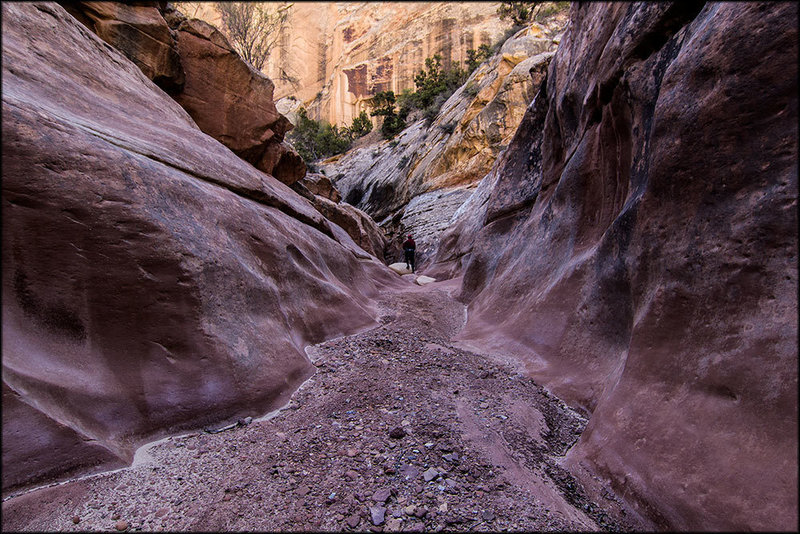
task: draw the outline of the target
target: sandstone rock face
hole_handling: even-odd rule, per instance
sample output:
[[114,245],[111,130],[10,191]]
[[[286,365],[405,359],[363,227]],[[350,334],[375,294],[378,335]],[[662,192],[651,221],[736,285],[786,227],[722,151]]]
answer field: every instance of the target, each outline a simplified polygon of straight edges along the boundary
[[136,446],[170,432],[266,412],[279,406],[313,370],[303,351],[304,345],[370,325],[375,320],[370,298],[387,285],[398,283],[395,275],[360,249],[340,227],[327,221],[304,199],[281,183],[239,159],[229,149],[199,130],[186,112],[146,78],[139,68],[80,24],[57,4],[4,3],[2,7],[3,193],[2,221],[3,491],[40,479],[130,461]]
[[439,52],[447,65],[451,61],[466,61],[466,49],[476,49],[482,44],[493,44],[509,26],[496,16],[498,2],[389,2],[373,3],[351,2],[299,2],[292,5],[287,26],[282,33],[280,53],[268,59],[264,72],[277,83],[275,99],[292,96],[304,102],[312,117],[325,119],[334,124],[349,124],[366,107],[365,100],[380,91],[389,90],[399,93],[406,88],[414,89],[413,77],[424,65],[424,59]]
[[184,81],[184,74],[173,34],[160,12],[155,2],[141,2],[132,4],[84,1],[86,2],[64,2],[63,7],[93,31],[102,39],[116,48],[139,67],[145,75],[171,95],[181,91]]
[[412,233],[417,238],[420,267],[438,243],[440,232],[450,224],[452,215],[491,168],[498,155],[508,144],[541,82],[555,48],[554,37],[565,22],[556,18],[546,26],[532,24],[508,40],[495,55],[476,69],[464,85],[450,97],[429,127],[421,119],[411,125],[393,140],[357,149],[322,162],[320,168],[332,177],[346,201],[364,210],[386,228],[391,240],[403,239],[406,233]]
[[550,66],[546,84],[531,105],[517,134],[452,234],[445,235],[438,256],[446,270],[466,265],[461,296],[471,302],[463,342],[477,348],[521,357],[532,377],[591,416],[588,427],[565,461],[596,499],[602,499],[599,488],[607,482],[655,528],[682,530],[792,530],[797,526],[797,236],[797,6],[789,3],[647,4],[572,4],[570,26]]
[[[349,124],[363,110],[367,110],[365,101],[379,91],[391,90],[399,94],[404,89],[414,89],[414,76],[424,65],[424,59],[440,53],[445,64],[466,61],[468,49],[477,49],[482,44],[491,45],[501,37],[510,25],[496,16],[500,2],[298,2],[293,4],[285,27],[281,32],[277,52],[269,57],[263,71],[276,84],[275,95],[279,105],[289,98],[302,103],[313,118],[324,119],[333,124]],[[221,28],[221,17],[209,1],[186,7],[188,16],[200,18]]]
[[374,220],[362,211],[349,204],[341,202],[341,194],[324,174],[310,173],[291,185],[292,189],[309,200],[323,216],[343,229],[357,245],[383,262],[387,243],[384,233]]
[[225,38],[216,28],[198,19],[178,19],[174,23],[177,35],[178,50],[186,73],[186,81],[182,92],[175,97],[177,102],[186,109],[200,128],[257,168],[274,176],[288,185],[305,175],[305,164],[289,145],[283,142],[283,137],[292,127],[291,123],[277,111],[273,98],[273,83],[242,60]]
[[138,65],[143,73],[173,96],[188,112],[202,130],[224,144],[245,160],[288,185],[303,177],[306,171],[305,163],[292,147],[282,140],[292,126],[288,119],[277,111],[273,98],[274,84],[239,57],[222,33],[200,19],[189,19],[172,8],[159,9],[156,2],[142,2],[132,5],[109,2],[68,2],[64,5],[72,15]]

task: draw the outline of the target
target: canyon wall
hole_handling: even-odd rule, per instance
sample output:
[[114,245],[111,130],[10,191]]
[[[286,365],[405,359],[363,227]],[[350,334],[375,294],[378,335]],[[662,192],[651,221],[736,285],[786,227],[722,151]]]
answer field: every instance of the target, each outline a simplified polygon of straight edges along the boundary
[[429,124],[423,119],[409,120],[411,124],[393,139],[353,149],[346,153],[320,162],[319,168],[333,180],[346,201],[364,210],[379,222],[394,242],[400,243],[411,232],[417,243],[418,266],[423,269],[443,230],[447,228],[454,213],[488,171],[514,134],[544,75],[566,21],[565,12],[542,24],[532,23],[509,38],[494,55],[482,63],[442,106],[437,115]]
[[[363,109],[368,111],[365,101],[379,91],[391,90],[400,93],[404,89],[414,89],[413,76],[423,68],[425,59],[437,53],[442,55],[444,64],[466,61],[468,49],[476,49],[482,44],[494,44],[511,25],[497,16],[498,2],[295,2],[291,7],[286,25],[282,30],[275,53],[270,55],[262,71],[275,83],[275,100],[286,105],[282,112],[292,108],[287,99],[306,106],[311,118],[328,120],[331,124],[348,125]],[[199,6],[179,7],[191,12],[186,15],[201,18],[221,28],[221,19],[210,2],[201,2]]]
[[54,3],[2,3],[2,21],[2,204],[3,493],[33,483],[128,463],[139,444],[176,431],[264,413],[283,404],[314,368],[303,353],[305,345],[372,325],[377,317],[372,303],[379,290],[397,283],[397,277],[358,246],[342,228],[324,218],[311,203],[271,176],[261,172],[201,130],[185,110],[149,79],[142,69]]
[[794,530],[798,522],[797,271],[798,12],[795,3],[674,3],[579,3],[571,6],[569,28],[548,70],[547,80],[528,110],[511,144],[442,241],[437,268],[455,273],[464,266],[461,297],[469,303],[469,319],[461,335],[464,345],[502,357],[517,356],[532,377],[591,417],[586,430],[564,462],[596,500],[614,506],[598,489],[606,482],[654,528],[678,530]]

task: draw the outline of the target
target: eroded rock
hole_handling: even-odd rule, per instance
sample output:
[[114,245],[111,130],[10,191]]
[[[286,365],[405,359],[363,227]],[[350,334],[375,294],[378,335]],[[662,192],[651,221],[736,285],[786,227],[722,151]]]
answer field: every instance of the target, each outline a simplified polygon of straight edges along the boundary
[[[342,229],[327,222],[311,204],[280,182],[250,166],[200,130],[183,109],[144,78],[139,68],[109,47],[56,4],[3,3],[3,247],[3,383],[22,403],[3,402],[3,490],[32,481],[45,472],[50,479],[94,463],[130,462],[137,445],[166,433],[232,420],[278,407],[313,370],[303,351],[304,345],[369,325],[376,319],[370,303],[380,286],[400,283],[382,264],[365,256]],[[33,410],[41,413],[42,424],[18,425],[17,416]]]
[[600,499],[599,481],[607,481],[655,527],[681,530],[792,529],[797,524],[797,9],[795,4],[675,4],[572,4],[570,25],[550,66],[546,85],[534,100],[510,146],[479,190],[481,196],[442,242],[438,257],[446,271],[466,264],[461,297],[470,302],[469,319],[461,338],[477,350],[512,352],[525,361],[527,370],[554,392],[592,416],[588,427],[566,461]]

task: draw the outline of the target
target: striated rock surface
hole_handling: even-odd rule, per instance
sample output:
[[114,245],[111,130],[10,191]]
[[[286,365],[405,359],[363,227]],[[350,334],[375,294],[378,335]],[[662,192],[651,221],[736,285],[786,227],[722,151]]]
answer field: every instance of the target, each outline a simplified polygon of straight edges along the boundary
[[62,7],[97,34],[102,39],[116,48],[137,65],[145,75],[170,94],[174,94],[181,91],[185,79],[180,57],[177,50],[174,35],[163,18],[157,6],[158,2],[139,2],[133,3],[85,1],[81,2],[62,2]]
[[305,165],[300,157],[282,138],[292,127],[288,119],[278,112],[273,101],[273,83],[242,60],[225,38],[216,28],[198,19],[183,19],[173,14],[170,23],[176,29],[178,50],[186,73],[186,80],[183,91],[174,98],[188,112],[203,131],[221,142],[239,156],[259,169],[272,175],[288,185],[305,175]]
[[424,262],[436,245],[442,229],[450,224],[453,213],[491,168],[498,155],[508,144],[541,82],[556,45],[554,38],[564,22],[557,16],[546,26],[534,24],[511,37],[492,58],[478,67],[463,86],[450,97],[429,126],[419,119],[392,140],[360,148],[322,162],[320,168],[332,178],[346,200],[367,212],[388,230],[392,239],[401,239],[407,232],[419,237],[420,262]]
[[549,68],[547,81],[533,103],[508,149],[463,212],[464,216],[444,237],[437,258],[443,271],[466,265],[461,296],[471,303],[462,341],[474,348],[519,356],[533,378],[590,415],[589,425],[564,462],[602,503],[601,484],[609,483],[653,528],[683,530],[793,530],[798,523],[797,462],[798,433],[797,388],[797,5],[789,3],[573,3],[570,26]]
[[309,200],[320,213],[330,221],[341,227],[363,250],[383,261],[387,242],[382,230],[367,214],[351,205],[342,202],[340,193],[326,176],[318,173],[309,173],[300,180],[292,184],[292,189]]
[[287,118],[277,111],[273,98],[274,83],[251,67],[236,53],[222,33],[200,19],[189,19],[169,5],[161,6],[156,2],[141,2],[131,5],[108,2],[65,2],[64,7],[81,22],[139,66],[143,73],[175,98],[188,112],[202,130],[224,144],[245,160],[288,185],[302,178],[306,171],[305,163],[289,144],[283,141],[284,135],[293,127]]
[[3,3],[2,23],[3,177],[2,213],[3,491],[67,474],[130,461],[136,446],[169,432],[266,412],[282,404],[313,369],[303,351],[306,344],[363,328],[376,320],[371,300],[382,286],[397,283],[395,275],[360,249],[340,227],[325,220],[311,204],[279,181],[253,168],[199,129],[184,110],[151,83],[137,66],[86,29],[56,3]]
[[268,59],[264,72],[277,83],[275,98],[294,97],[303,102],[313,117],[325,119],[334,124],[349,124],[366,106],[365,101],[379,91],[392,90],[399,94],[404,88],[414,89],[413,76],[423,67],[425,58],[439,53],[446,63],[466,60],[468,49],[495,42],[508,26],[496,16],[498,2],[388,2],[374,3],[352,2],[297,2],[292,7],[287,24],[281,36],[281,51]]

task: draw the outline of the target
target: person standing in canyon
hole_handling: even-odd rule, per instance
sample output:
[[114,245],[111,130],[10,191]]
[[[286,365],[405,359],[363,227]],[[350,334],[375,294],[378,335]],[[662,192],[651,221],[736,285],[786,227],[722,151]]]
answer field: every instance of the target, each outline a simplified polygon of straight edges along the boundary
[[408,234],[406,240],[403,244],[403,247],[405,256],[405,260],[407,267],[411,269],[413,274],[415,271],[415,252],[416,246],[411,234]]

